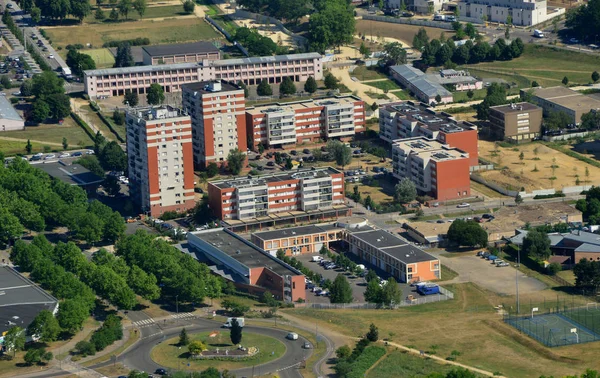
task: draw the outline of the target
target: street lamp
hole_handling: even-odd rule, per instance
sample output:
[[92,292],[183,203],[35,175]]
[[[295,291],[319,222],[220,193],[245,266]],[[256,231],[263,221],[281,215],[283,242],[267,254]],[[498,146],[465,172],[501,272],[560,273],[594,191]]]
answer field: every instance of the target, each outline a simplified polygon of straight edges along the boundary
[[570,331],[570,332],[575,334],[576,336],[576,343],[579,343],[579,339],[577,331],[577,328],[572,328]]
[[176,320],[177,325],[178,323],[178,295],[176,295],[176,315],[177,313]]
[[520,312],[519,291],[518,281],[519,269],[518,269],[520,266],[520,248],[518,244],[517,245],[517,269],[515,270],[516,274],[516,296],[517,314],[521,313]]
[[534,312],[538,312],[539,311],[538,307],[534,307],[533,309],[532,307],[531,315],[531,319],[533,319],[534,313]]

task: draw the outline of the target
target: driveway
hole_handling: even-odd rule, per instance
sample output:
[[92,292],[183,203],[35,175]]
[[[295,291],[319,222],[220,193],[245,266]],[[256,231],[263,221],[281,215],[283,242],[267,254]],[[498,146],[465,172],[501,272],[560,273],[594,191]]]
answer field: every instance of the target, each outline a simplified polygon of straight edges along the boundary
[[[472,282],[488,290],[505,295],[516,295],[516,270],[512,264],[508,267],[497,267],[489,261],[474,255],[469,255],[449,258],[440,255],[440,253],[433,253],[442,263],[458,273],[460,276],[449,282]],[[538,280],[519,272],[519,294],[537,292],[546,289],[546,285]]]

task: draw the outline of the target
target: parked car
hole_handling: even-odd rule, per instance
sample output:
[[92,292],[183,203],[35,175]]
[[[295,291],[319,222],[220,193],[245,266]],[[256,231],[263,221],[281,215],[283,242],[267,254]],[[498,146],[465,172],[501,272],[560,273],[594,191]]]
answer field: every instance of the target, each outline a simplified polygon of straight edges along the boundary
[[492,215],[487,213],[485,214],[483,214],[482,217],[484,219],[488,219],[492,218]]
[[303,153],[305,154],[309,154],[312,152],[308,149],[303,149]]
[[93,155],[96,153],[92,150],[87,150],[86,153],[88,155]]
[[511,265],[507,262],[503,262],[499,264],[496,264],[497,267],[506,267]]
[[52,154],[48,154],[50,155],[46,155],[44,158],[44,160],[47,160],[56,158],[56,155]]
[[167,374],[166,370],[162,368],[159,368],[155,370],[155,374],[161,375],[165,375]]
[[293,154],[294,156],[297,155],[297,151],[296,150],[293,150],[290,152],[292,156]]
[[54,59],[54,55],[53,54],[49,54],[51,55],[48,55],[49,60],[50,59]]
[[275,165],[276,164],[272,161],[268,161],[266,165],[271,167]]
[[489,255],[487,258],[488,260],[493,261],[497,260],[499,258],[495,255]]
[[470,204],[468,203],[462,203],[458,205],[457,204],[457,208],[466,208],[470,207]]
[[311,345],[307,340],[305,343],[304,341],[303,348],[306,349],[311,349]]

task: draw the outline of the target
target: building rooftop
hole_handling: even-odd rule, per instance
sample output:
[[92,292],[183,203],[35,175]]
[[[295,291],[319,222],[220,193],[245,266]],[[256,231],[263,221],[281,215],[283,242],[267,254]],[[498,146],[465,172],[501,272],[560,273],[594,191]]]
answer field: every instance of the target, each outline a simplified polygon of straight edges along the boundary
[[194,232],[193,235],[210,244],[224,253],[233,258],[250,269],[255,268],[265,267],[281,276],[288,275],[300,275],[301,273],[274,257],[267,253],[262,251],[251,243],[244,240],[228,232],[221,229],[208,231]]
[[23,121],[22,117],[18,113],[5,95],[0,95],[0,119],[5,119],[19,121]]
[[8,266],[0,266],[0,335],[16,324],[25,329],[40,311],[45,309],[54,312],[58,303],[57,299],[46,292],[12,268]]
[[475,130],[478,128],[472,123],[461,121],[457,121],[451,114],[443,112],[436,112],[433,108],[426,104],[409,101],[391,103],[381,106],[386,110],[390,112],[395,112],[410,121],[417,122],[420,126],[432,131],[432,132],[441,131],[448,134],[468,130]]
[[[90,70],[84,71],[84,76],[96,76],[122,74],[129,73],[152,72],[158,72],[183,69],[195,69],[204,66],[204,62],[190,62],[186,63],[178,63],[174,64],[138,66]],[[256,64],[274,62],[278,62],[307,59],[318,59],[322,56],[317,53],[305,53],[303,54],[294,54],[264,57],[255,57],[239,59],[216,60],[206,61],[207,66],[225,66],[245,64]]]
[[177,118],[187,116],[181,109],[173,107],[169,105],[162,105],[160,106],[155,106],[141,107],[131,108],[127,110],[128,116],[132,117],[139,120],[149,121],[156,120],[162,120],[166,119]]
[[231,91],[243,90],[241,87],[233,83],[222,80],[220,81],[217,80],[213,81],[205,81],[181,85],[182,90],[187,90],[203,94]]
[[390,69],[409,82],[420,91],[429,97],[434,97],[439,94],[442,97],[452,96],[452,93],[436,82],[431,82],[427,76],[420,70],[408,64],[389,67]]
[[335,174],[342,174],[337,169],[330,167],[316,168],[312,168],[302,169],[286,172],[266,175],[256,176],[239,177],[231,179],[213,182],[211,184],[223,189],[228,188],[239,188],[257,186],[261,186],[276,182],[310,178],[326,177]]
[[438,260],[435,257],[425,252],[419,248],[409,243],[402,238],[388,231],[377,229],[366,230],[362,229],[357,231],[348,230],[352,236],[378,249],[394,258],[407,264],[425,261]]
[[[271,231],[254,232],[253,236],[257,237],[263,240],[271,240],[284,238],[289,237],[309,235],[326,232],[338,228],[332,225],[329,227],[323,227],[326,225],[309,225],[307,226],[303,226],[281,229],[269,230]],[[339,228],[340,232],[343,229]]]
[[265,104],[247,108],[246,112],[254,115],[268,112],[271,110],[280,109],[283,111],[291,111],[305,109],[309,109],[317,107],[337,105],[352,104],[357,101],[361,101],[361,99],[352,95],[343,95],[341,96],[333,96],[297,101],[280,103],[280,102]]
[[209,42],[202,41],[200,42],[162,45],[146,46],[142,47],[144,52],[151,56],[155,56],[178,55],[183,54],[206,53],[217,53],[220,51],[216,46]]
[[518,103],[514,103],[503,105],[493,106],[489,108],[504,114],[517,113],[524,111],[529,111],[538,109],[542,109],[537,106],[527,102],[522,102]]
[[414,137],[412,138],[394,140],[393,145],[398,147],[410,154],[417,155],[423,159],[428,159],[440,161],[463,158],[468,158],[469,154],[444,144],[436,140],[423,137]]
[[577,111],[587,112],[593,109],[600,109],[600,100],[593,97],[584,95],[569,88],[557,86],[558,87],[542,88],[538,87],[536,88],[532,88],[533,95],[543,99]]
[[75,164],[61,160],[58,161],[46,162],[34,164],[35,167],[44,171],[52,177],[60,180],[68,184],[73,185],[83,186],[102,183],[103,179],[79,164]]
[[442,84],[440,85],[451,84],[474,83],[481,81],[470,75],[468,71],[462,70],[447,69],[445,70],[439,70],[439,72],[425,75],[428,80],[435,83]]

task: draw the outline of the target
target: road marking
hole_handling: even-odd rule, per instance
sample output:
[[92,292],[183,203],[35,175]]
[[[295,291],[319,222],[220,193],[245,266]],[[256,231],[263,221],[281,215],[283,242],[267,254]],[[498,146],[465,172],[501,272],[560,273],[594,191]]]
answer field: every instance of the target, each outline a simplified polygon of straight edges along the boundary
[[154,319],[150,318],[148,319],[146,319],[138,321],[131,323],[135,326],[142,327],[148,326],[156,324],[155,323]]
[[172,314],[171,317],[174,318],[182,319],[187,318],[194,318],[197,316],[193,313],[188,312],[186,313]]

